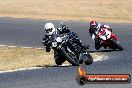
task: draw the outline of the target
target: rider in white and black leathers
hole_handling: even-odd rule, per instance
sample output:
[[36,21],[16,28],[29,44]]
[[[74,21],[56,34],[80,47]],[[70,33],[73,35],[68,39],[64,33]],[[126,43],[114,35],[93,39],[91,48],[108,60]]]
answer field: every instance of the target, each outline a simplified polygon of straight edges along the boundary
[[106,28],[112,32],[112,29],[108,26],[110,25],[100,25],[102,24],[95,22],[97,21],[92,20],[90,23],[90,26],[89,33],[92,38],[95,42],[95,49],[98,50],[103,46],[105,48],[106,48],[105,44],[97,37],[98,32],[100,29],[101,28]]
[[78,36],[75,32],[71,32],[69,27],[64,24],[61,24],[60,28],[61,27],[60,29],[59,27],[59,30],[61,34],[66,33],[68,33],[69,37],[73,39],[75,43],[82,47],[83,48],[84,48],[88,49],[89,47],[89,45],[84,45],[81,41]]
[[[83,48],[89,48],[89,46],[88,45],[84,45],[79,38],[76,33],[70,31],[70,28],[65,25],[66,24],[61,24],[59,28],[56,29],[52,23],[46,23],[44,28],[46,32],[46,34],[44,38],[43,39],[43,43],[46,49],[46,52],[50,52],[51,48],[51,45],[52,41],[51,43],[50,38],[55,32],[56,35],[60,35],[64,33],[68,33],[69,37],[69,38],[73,38],[74,42]],[[65,59],[64,58],[62,59],[60,54],[55,51],[54,50],[54,55],[55,61],[57,65],[61,65],[64,61],[65,63]]]

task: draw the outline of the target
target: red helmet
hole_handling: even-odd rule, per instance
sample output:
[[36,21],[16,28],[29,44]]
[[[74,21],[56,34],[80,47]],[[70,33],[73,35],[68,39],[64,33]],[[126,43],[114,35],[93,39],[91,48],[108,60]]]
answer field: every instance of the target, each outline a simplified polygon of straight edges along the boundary
[[93,20],[90,22],[90,27],[91,29],[95,29],[97,26],[97,22]]

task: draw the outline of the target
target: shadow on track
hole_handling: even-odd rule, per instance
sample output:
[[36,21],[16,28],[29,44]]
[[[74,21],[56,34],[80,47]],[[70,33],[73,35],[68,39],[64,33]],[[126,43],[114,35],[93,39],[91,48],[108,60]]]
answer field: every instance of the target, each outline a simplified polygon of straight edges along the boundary
[[47,68],[54,67],[72,67],[72,65],[68,64],[64,64],[62,65],[50,65],[38,66],[37,67]]
[[89,51],[90,53],[101,52],[110,52],[119,51],[121,50],[96,50],[94,51]]

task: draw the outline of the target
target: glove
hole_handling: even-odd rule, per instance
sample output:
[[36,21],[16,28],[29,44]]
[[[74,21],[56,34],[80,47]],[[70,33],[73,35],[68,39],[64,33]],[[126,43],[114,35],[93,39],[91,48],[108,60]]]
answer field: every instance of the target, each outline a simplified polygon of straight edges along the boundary
[[95,40],[99,38],[99,36],[94,34],[92,34],[92,39]]
[[46,38],[43,38],[42,44],[43,42],[45,49],[46,47],[46,52],[50,52],[51,48],[50,47],[51,41],[49,41],[49,39],[45,37]]
[[47,38],[43,38],[42,44],[43,42],[44,46],[50,45],[51,43],[51,41]]

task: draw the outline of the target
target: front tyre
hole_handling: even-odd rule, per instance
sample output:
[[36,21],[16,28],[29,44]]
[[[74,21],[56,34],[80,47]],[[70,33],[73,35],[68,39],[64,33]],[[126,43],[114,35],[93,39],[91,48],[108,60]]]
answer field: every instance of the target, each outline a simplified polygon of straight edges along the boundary
[[101,46],[100,45],[101,40],[98,38],[96,39],[95,40],[95,49],[98,50],[99,50]]
[[79,61],[75,54],[72,53],[67,51],[67,53],[64,47],[63,47],[59,49],[59,51],[64,58],[66,58],[66,60],[74,66],[79,66]]

